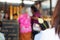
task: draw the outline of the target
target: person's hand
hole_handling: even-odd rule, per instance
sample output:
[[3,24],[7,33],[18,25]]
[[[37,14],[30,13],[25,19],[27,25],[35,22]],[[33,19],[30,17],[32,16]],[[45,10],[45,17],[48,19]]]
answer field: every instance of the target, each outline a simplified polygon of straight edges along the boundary
[[38,17],[34,17],[35,20],[38,20]]

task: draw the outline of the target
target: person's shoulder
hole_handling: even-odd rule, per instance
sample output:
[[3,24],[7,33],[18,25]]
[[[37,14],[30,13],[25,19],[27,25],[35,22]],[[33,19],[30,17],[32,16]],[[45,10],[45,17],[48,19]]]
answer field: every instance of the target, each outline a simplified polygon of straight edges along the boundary
[[50,28],[45,30],[42,32],[47,33],[54,32],[56,30],[54,28]]
[[37,34],[35,35],[37,36],[41,35],[41,34],[45,31],[41,31]]
[[[43,33],[42,33],[42,38],[44,38],[45,37],[45,39],[52,38],[55,36],[55,29],[54,28],[50,28],[43,31]],[[49,35],[47,36],[47,35]],[[49,36],[49,37],[48,37]]]
[[43,31],[42,31],[34,36],[38,36],[42,34],[46,34],[51,33],[49,32],[53,30],[51,29],[47,29]]

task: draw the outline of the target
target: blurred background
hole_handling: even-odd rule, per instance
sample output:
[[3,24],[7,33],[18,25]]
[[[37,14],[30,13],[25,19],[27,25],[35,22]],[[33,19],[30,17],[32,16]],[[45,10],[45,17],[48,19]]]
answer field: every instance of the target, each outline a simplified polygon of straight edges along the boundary
[[2,16],[6,14],[7,16],[8,14],[8,20],[6,20],[3,18],[1,18],[1,15],[0,16],[0,22],[1,20],[0,25],[1,25],[0,28],[0,32],[3,33],[4,33],[5,37],[6,40],[19,40],[19,25],[17,21],[18,16],[21,14],[22,6],[21,5],[23,2],[26,8],[27,8],[32,6],[35,2],[36,1],[41,1],[41,3],[42,7],[41,5],[43,12],[42,14],[45,21],[46,20],[49,24],[49,28],[51,28],[51,23],[50,25],[51,21],[52,15],[56,5],[57,1],[58,0],[0,0],[0,14],[1,14],[2,14]]

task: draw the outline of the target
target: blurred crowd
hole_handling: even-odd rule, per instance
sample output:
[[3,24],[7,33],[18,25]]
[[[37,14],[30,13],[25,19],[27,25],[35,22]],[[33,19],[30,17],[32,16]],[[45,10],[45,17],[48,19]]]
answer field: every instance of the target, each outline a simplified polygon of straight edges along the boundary
[[42,14],[43,12],[41,5],[41,1],[36,1],[35,4],[30,7],[26,8],[24,4],[22,2],[22,11],[19,17],[18,18],[18,22],[20,26],[20,31],[19,29],[20,33],[19,31],[20,37],[19,35],[20,40],[28,40],[29,38],[29,40],[33,39],[34,40],[35,35],[39,33],[41,30],[45,30],[45,29],[49,28],[49,25],[47,21],[45,20],[44,19]]
[[[21,14],[18,16],[17,20],[19,24],[19,40],[60,40],[60,11],[59,10],[60,10],[60,6],[59,6],[60,5],[60,0],[58,0],[57,4],[54,12],[53,12],[53,16],[52,16],[51,24],[48,21],[44,20],[44,18],[43,18],[43,10],[42,10],[41,1],[36,1],[34,5],[32,5],[32,6],[27,8],[25,6],[23,2],[21,6],[22,6]],[[0,26],[2,26],[2,20],[9,20],[9,14],[8,13],[5,13],[2,11],[0,12]],[[14,14],[13,16],[16,16],[17,14]],[[50,29],[50,25],[52,25]],[[16,20],[15,18],[14,20]],[[15,17],[16,18],[16,17]],[[2,35],[2,34],[1,34]],[[3,37],[4,37],[4,36]],[[5,40],[5,39],[4,39]]]
[[[20,15],[19,14],[18,19],[17,16],[16,12],[14,15],[13,13],[13,15],[15,19],[12,20],[16,20],[16,18],[17,18],[17,20],[20,26],[19,27],[19,40],[29,40],[27,39],[32,40],[34,40],[35,35],[39,33],[41,30],[45,30],[45,29],[49,28],[49,25],[47,21],[45,20],[44,20],[43,16],[43,12],[41,4],[41,1],[36,1],[35,4],[34,4],[30,7],[26,8],[28,7],[25,7],[24,3],[21,4],[22,8]],[[3,9],[1,12],[0,10],[0,27],[2,27],[2,21],[5,20],[10,20],[9,14],[6,12],[4,13]]]

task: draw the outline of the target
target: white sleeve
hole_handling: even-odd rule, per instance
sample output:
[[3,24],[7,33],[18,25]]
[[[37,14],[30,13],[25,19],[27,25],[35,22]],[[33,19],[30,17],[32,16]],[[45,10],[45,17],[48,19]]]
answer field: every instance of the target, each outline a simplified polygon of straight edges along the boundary
[[40,40],[42,36],[43,31],[42,31],[36,35],[35,36],[34,40]]
[[48,33],[46,33],[43,31],[38,34],[36,35],[35,36],[34,40],[49,40],[49,38],[47,34]]
[[44,30],[41,36],[40,40],[50,40],[50,34],[49,36],[50,32],[49,30],[45,30],[45,32]]
[[46,36],[48,36],[43,33],[40,39],[38,40],[46,40]]
[[43,31],[42,34],[38,35],[35,36],[35,40],[59,40],[59,37],[55,35],[55,31],[54,30],[56,29],[47,29]]
[[34,40],[39,40],[39,35],[35,35],[35,36]]

